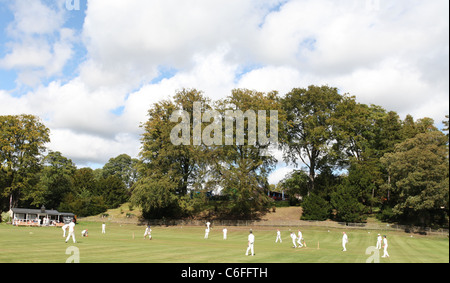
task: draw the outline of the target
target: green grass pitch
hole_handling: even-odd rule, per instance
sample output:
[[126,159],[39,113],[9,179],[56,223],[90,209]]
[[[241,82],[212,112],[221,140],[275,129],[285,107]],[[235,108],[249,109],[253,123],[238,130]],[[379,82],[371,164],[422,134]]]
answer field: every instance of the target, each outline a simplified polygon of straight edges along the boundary
[[[106,234],[101,234],[101,223],[89,222],[82,222],[76,225],[75,234],[77,243],[73,244],[71,238],[67,244],[62,236],[62,229],[53,227],[16,227],[0,223],[0,263],[64,263],[72,256],[69,247],[77,247],[80,263],[365,263],[370,257],[374,258],[376,254],[366,254],[366,249],[375,245],[377,233],[386,234],[389,241],[389,258],[382,258],[382,249],[377,259],[382,263],[449,263],[449,237],[411,235],[401,232],[390,232],[346,229],[349,239],[346,252],[342,252],[341,241],[343,230],[314,227],[290,227],[295,232],[301,228],[308,247],[293,249],[289,227],[279,227],[282,234],[283,243],[275,243],[277,227],[228,227],[228,240],[222,240],[222,227],[212,227],[208,240],[204,238],[204,227],[189,227],[174,226],[170,227],[156,226],[152,227],[153,240],[143,239],[145,227],[138,225],[106,223]],[[255,236],[255,256],[246,256],[248,229],[252,229]],[[88,229],[90,236],[81,238],[82,229]]]

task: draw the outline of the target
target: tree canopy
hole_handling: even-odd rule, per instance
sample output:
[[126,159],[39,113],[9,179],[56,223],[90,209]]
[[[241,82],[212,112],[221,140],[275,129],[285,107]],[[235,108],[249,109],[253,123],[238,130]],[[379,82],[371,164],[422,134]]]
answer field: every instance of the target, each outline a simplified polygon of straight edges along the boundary
[[[181,89],[171,97],[149,106],[148,119],[142,123],[141,150],[137,159],[124,154],[113,157],[100,169],[79,168],[60,152],[49,151],[45,145],[50,142],[50,131],[38,117],[32,115],[0,116],[0,206],[3,212],[11,207],[45,207],[72,212],[80,216],[98,214],[127,202],[142,209],[145,218],[212,217],[254,219],[276,204],[269,196],[271,190],[283,190],[290,198],[290,204],[303,206],[303,219],[320,220],[330,219],[348,222],[364,222],[371,213],[385,221],[434,226],[448,226],[449,218],[449,155],[448,114],[442,122],[443,129],[439,130],[432,119],[423,117],[416,120],[410,114],[402,119],[397,113],[378,106],[359,103],[355,96],[340,93],[336,87],[312,85],[306,88],[295,88],[282,96],[276,91],[266,92],[244,89],[233,89],[228,97],[213,102],[197,89]],[[277,186],[269,185],[268,177],[277,166],[281,152],[285,162],[296,167]]]

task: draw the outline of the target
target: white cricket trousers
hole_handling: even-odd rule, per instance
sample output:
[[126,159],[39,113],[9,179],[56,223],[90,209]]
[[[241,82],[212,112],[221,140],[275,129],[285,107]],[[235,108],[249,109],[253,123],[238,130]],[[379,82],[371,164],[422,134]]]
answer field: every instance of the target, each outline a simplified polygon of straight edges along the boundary
[[249,243],[246,253],[247,256],[249,253],[250,250],[251,252],[252,257],[254,254],[254,243]]
[[384,253],[382,257],[389,257],[389,255],[387,251],[388,245],[385,245],[384,248]]
[[74,232],[69,232],[69,233],[65,241],[66,242],[69,240],[72,235],[73,243],[76,243]]

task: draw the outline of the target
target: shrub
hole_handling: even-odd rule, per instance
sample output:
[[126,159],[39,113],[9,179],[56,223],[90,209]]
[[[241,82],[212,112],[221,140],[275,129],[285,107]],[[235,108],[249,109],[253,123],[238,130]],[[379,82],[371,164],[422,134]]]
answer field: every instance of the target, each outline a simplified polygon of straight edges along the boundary
[[358,223],[363,222],[367,219],[367,215],[365,215],[365,206],[359,202],[358,197],[358,189],[344,181],[344,184],[340,185],[335,193],[332,194],[331,199],[331,203],[334,209],[336,209],[336,220],[346,222],[353,222]]
[[394,220],[395,215],[391,207],[387,206],[386,206],[381,209],[381,210],[376,216],[376,218],[384,222],[390,222]]
[[315,194],[310,194],[304,201],[302,205],[303,212],[302,215],[302,220],[317,220],[322,221],[328,219],[331,211],[331,207],[328,201],[321,197]]

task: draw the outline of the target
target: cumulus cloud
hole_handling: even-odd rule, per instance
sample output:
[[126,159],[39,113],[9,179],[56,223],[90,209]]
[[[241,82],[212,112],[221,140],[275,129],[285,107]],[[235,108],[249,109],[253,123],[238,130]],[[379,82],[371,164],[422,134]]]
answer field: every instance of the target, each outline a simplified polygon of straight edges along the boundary
[[0,68],[18,70],[18,76],[16,82],[20,85],[35,87],[39,85],[43,79],[62,75],[63,68],[73,53],[72,46],[75,39],[75,35],[73,30],[63,27],[65,11],[59,1],[54,7],[50,7],[38,0],[34,1],[18,0],[8,4],[14,16],[14,20],[5,29],[11,40],[6,43],[7,54],[2,58],[0,58]]
[[255,89],[256,90],[268,92],[276,90],[282,95],[290,91],[293,87],[298,86],[303,86],[309,83],[308,82],[305,75],[301,73],[298,69],[290,67],[282,66],[268,66],[264,67],[258,68],[247,73],[242,76],[238,84],[239,88]]
[[[206,0],[184,1],[169,0],[165,1],[153,1],[139,0],[123,2],[123,1],[100,0],[90,2],[84,26],[83,35],[91,60],[88,66],[104,72],[113,79],[121,77],[125,80],[137,83],[150,81],[157,76],[157,66],[169,66],[176,69],[192,69],[198,60],[198,56],[206,55],[215,52],[219,46],[228,46],[238,52],[234,55],[242,57],[251,53],[249,49],[245,51],[246,43],[252,35],[265,11],[259,1],[246,1],[228,0],[210,1]],[[270,9],[270,3],[278,1],[262,1]],[[114,71],[118,76],[111,75]]]
[[62,15],[61,5],[57,5],[57,7],[50,7],[46,5],[39,0],[35,1],[17,0],[9,3],[14,14],[14,21],[7,27],[8,33],[14,37],[19,36],[23,34],[28,35],[39,34],[50,34],[57,31],[64,21],[63,14]]
[[102,167],[111,157],[115,157],[122,153],[126,153],[134,157],[138,154],[140,145],[136,136],[125,133],[118,134],[113,138],[104,138],[99,136],[75,132],[69,129],[58,129],[52,131],[50,137],[52,141],[51,150],[61,152],[68,157],[80,167]]

